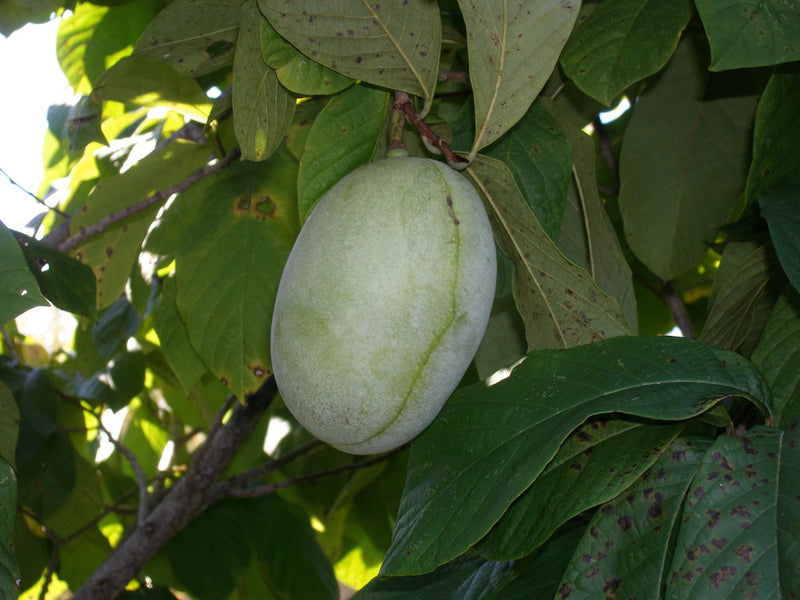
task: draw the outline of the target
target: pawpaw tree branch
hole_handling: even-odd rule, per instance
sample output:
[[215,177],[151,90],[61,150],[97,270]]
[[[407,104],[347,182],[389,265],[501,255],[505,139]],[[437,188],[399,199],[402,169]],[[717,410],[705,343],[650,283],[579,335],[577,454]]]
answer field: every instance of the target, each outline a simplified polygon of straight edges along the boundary
[[247,398],[246,404],[236,404],[228,421],[217,429],[215,435],[205,441],[203,450],[194,457],[185,475],[174,484],[158,505],[154,507],[145,520],[137,523],[136,528],[120,544],[106,560],[84,583],[73,596],[74,600],[111,600],[120,594],[128,582],[132,580],[158,551],[206,507],[208,493],[262,417],[275,396],[277,389],[274,378],[270,376],[258,390]]

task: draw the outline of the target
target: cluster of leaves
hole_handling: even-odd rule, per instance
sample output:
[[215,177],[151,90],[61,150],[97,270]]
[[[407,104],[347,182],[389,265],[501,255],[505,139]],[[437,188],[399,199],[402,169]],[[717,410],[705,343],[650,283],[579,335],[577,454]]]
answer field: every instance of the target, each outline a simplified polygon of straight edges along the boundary
[[[357,599],[800,597],[800,169],[800,29],[800,8],[782,0],[638,0],[499,2],[408,0],[393,2],[282,0],[117,0],[74,3],[59,27],[60,65],[82,101],[50,109],[42,195],[57,178],[68,181],[58,212],[45,215],[39,240],[0,226],[0,323],[6,323],[0,367],[0,598],[71,588],[78,598],[338,598],[337,580],[358,589]],[[318,198],[342,175],[385,154],[390,144],[403,144],[412,155],[441,156],[475,185],[492,221],[500,264],[493,316],[472,368],[434,423],[408,447],[387,455],[356,460],[311,440],[273,396],[268,336],[276,287],[293,239]],[[47,302],[78,317],[73,346],[48,357],[17,333],[13,319],[27,309]],[[10,1],[2,5],[3,33],[64,5]],[[609,124],[599,115],[625,96],[634,108]],[[264,451],[264,436],[278,423],[288,424],[288,435]],[[487,377],[515,365],[505,380],[487,386]],[[118,434],[110,432],[109,414],[122,421]],[[663,337],[677,323],[686,338]]]

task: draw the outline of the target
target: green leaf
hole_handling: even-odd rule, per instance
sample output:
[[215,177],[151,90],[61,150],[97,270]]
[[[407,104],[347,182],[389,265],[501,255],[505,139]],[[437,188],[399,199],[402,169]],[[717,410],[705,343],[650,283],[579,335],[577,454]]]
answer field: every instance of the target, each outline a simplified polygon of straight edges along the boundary
[[69,110],[69,114],[66,125],[69,142],[69,152],[75,154],[83,152],[86,146],[94,142],[108,146],[108,141],[101,128],[102,120],[102,107],[88,95],[80,98]]
[[700,439],[680,439],[673,444],[639,480],[619,497],[603,505],[596,511],[563,576],[559,589],[562,596],[577,600],[598,598],[613,589],[616,597],[660,598],[669,556],[670,534],[679,527],[680,509],[693,478],[711,442]]
[[140,57],[165,61],[181,72],[194,77],[210,73],[233,63],[234,53],[240,20],[240,2],[236,0],[176,0],[169,4],[151,20],[137,41],[134,54]]
[[17,507],[17,481],[13,467],[0,456],[0,597],[10,600],[17,597],[18,591],[15,583],[20,577],[20,571],[15,557],[13,536]]
[[86,95],[91,93],[93,85],[104,71],[121,58],[130,54],[133,50],[133,45],[150,20],[162,6],[160,0],[134,0],[115,6],[101,6],[87,2],[81,3],[75,7],[71,15],[61,20],[56,41],[56,50],[59,63],[70,84],[76,93]]
[[560,63],[565,73],[584,93],[608,106],[632,84],[660,70],[675,50],[691,15],[690,4],[685,0],[613,0],[600,3],[585,19],[580,19],[561,56]]
[[772,65],[800,59],[800,31],[797,26],[800,10],[795,3],[782,0],[738,0],[734,3],[718,2],[714,0],[697,0],[696,5],[711,46],[711,70],[720,70]]
[[800,170],[797,176],[783,187],[759,195],[758,199],[761,209],[761,215],[766,219],[773,244],[780,263],[790,282],[796,290],[800,290]]
[[118,411],[129,403],[144,387],[146,365],[141,351],[124,352],[112,358],[104,369],[94,375],[79,386],[76,393],[80,398],[92,401],[93,405],[104,405],[114,411]]
[[772,247],[754,242],[729,242],[720,258],[720,265],[715,277],[709,304],[708,315],[700,336],[700,341],[749,355],[759,338],[772,308],[783,289],[786,282]]
[[684,424],[648,424],[614,420],[610,421],[594,421],[583,426],[566,440],[548,466],[531,486],[518,497],[490,532],[476,547],[483,556],[496,560],[509,560],[525,556],[547,540],[563,523],[589,509],[612,498],[626,489],[648,469],[661,453],[684,428]]
[[176,303],[177,291],[174,277],[168,277],[163,282],[160,301],[153,314],[153,326],[158,335],[165,358],[186,392],[207,372],[207,368],[192,348],[188,331],[179,314]]
[[234,164],[218,175],[188,236],[189,244],[177,255],[177,306],[195,351],[213,373],[240,399],[257,389],[270,374],[269,339],[274,300],[283,266],[298,230],[295,184],[296,161],[285,151],[280,151],[266,161],[255,163],[243,161]]
[[15,466],[15,455],[19,426],[19,412],[16,401],[9,387],[0,380],[0,458],[8,463],[13,467]]
[[372,157],[384,127],[386,114],[389,108],[389,96],[387,92],[360,85],[356,85],[331,99],[311,126],[300,163],[297,181],[298,195],[298,205],[301,221],[305,221],[319,198],[335,183],[357,167],[366,163]]
[[798,432],[787,432],[758,427],[742,436],[721,436],[705,455],[688,493],[671,563],[663,578],[667,585],[665,597],[672,599],[692,598],[777,597],[794,598],[800,594],[800,446]]
[[465,552],[489,531],[516,498],[535,481],[569,433],[590,417],[611,412],[658,420],[684,420],[701,414],[725,397],[742,396],[769,407],[769,393],[757,372],[741,356],[682,338],[661,337],[657,338],[617,338],[564,350],[535,350],[506,379],[488,388],[479,383],[456,391],[432,425],[412,443],[407,480],[392,541],[381,572],[386,575],[416,574],[428,572]]
[[44,296],[60,309],[74,313],[92,317],[96,316],[96,283],[94,275],[90,268],[76,260],[26,235],[16,232],[15,236],[21,247],[30,269],[33,273]]
[[470,81],[474,92],[476,133],[469,159],[473,159],[479,151],[501,137],[524,115],[550,76],[577,18],[581,1],[565,2],[558,0],[542,0],[533,4],[500,2],[477,2],[458,0],[467,30]]
[[118,300],[105,311],[92,329],[92,339],[99,355],[107,360],[125,349],[128,339],[134,335],[143,320],[127,299],[123,297]]
[[46,300],[41,294],[39,287],[34,276],[31,272],[25,259],[22,251],[12,232],[0,220],[0,280],[2,284],[0,291],[0,324],[4,324],[31,308],[48,304]]
[[147,107],[167,107],[189,118],[205,123],[211,110],[211,101],[197,82],[191,77],[180,72],[168,63],[134,56],[129,56],[121,59],[99,77],[95,83],[91,97],[96,101],[106,101],[110,100]]
[[765,194],[783,187],[800,172],[800,154],[796,153],[796,141],[800,135],[800,125],[795,108],[796,101],[800,94],[800,74],[794,70],[779,70],[771,76],[759,100],[755,118],[755,127],[753,137],[753,156],[747,180],[746,197],[749,202],[757,200],[760,194]]
[[564,348],[625,334],[629,332],[617,302],[597,287],[587,272],[567,260],[543,230],[517,188],[510,170],[502,161],[479,155],[466,172],[483,197],[493,225],[496,240],[505,254],[513,259],[515,265],[514,284],[514,296],[525,325],[529,348],[555,347]]
[[[323,6],[313,0],[259,0],[259,8],[275,30],[301,52],[313,60],[348,77],[392,89],[400,90],[422,97],[425,102],[424,114],[429,110],[438,76],[438,66],[441,38],[441,26],[438,3],[425,0],[409,0],[402,2],[365,3],[361,0],[344,0]],[[313,23],[313,28],[309,30],[309,22]]]
[[262,18],[260,24],[260,36],[262,56],[266,64],[276,70],[278,79],[282,85],[294,93],[305,96],[329,95],[339,92],[353,84],[353,80],[308,58],[278,35],[267,20]]
[[553,118],[541,103],[533,104],[521,119],[508,132],[486,150],[485,154],[506,163],[513,174],[520,191],[547,235],[553,240],[557,237],[564,211],[566,195],[570,180],[572,159],[569,144],[566,137]]
[[554,116],[562,130],[566,132],[573,159],[571,184],[568,189],[565,219],[571,221],[573,226],[568,233],[571,244],[565,241],[565,230],[561,231],[557,241],[567,257],[588,272],[597,285],[618,301],[626,322],[631,331],[635,332],[638,328],[637,307],[632,271],[623,252],[616,232],[606,210],[605,205],[598,192],[596,169],[596,155],[595,140],[581,131],[581,127],[574,115],[568,116],[567,110],[543,98],[542,103]]
[[242,151],[242,159],[260,161],[271,155],[282,141],[295,112],[296,100],[279,82],[275,71],[264,63],[261,52],[260,26],[264,19],[256,7],[255,0],[243,4],[241,21],[233,68],[233,118],[236,135]]
[[797,367],[800,362],[800,294],[792,288],[788,288],[775,304],[758,345],[752,355],[753,363],[763,375],[769,386],[773,396],[775,415],[775,424],[779,426],[789,426],[800,421],[800,371]]
[[[96,185],[89,196],[84,207],[72,218],[70,229],[73,233],[93,224],[110,214],[130,207],[163,189],[175,184],[204,165],[209,156],[208,146],[177,140],[146,156],[122,174],[104,177]],[[158,203],[145,210],[111,226],[103,232],[89,239],[74,252],[75,257],[91,267],[97,280],[97,308],[104,308],[117,300],[123,291],[140,250],[141,244],[159,208]]]
[[750,124],[755,102],[754,96],[733,96],[705,99],[710,86],[708,75],[702,65],[704,53],[696,40],[688,39],[681,44],[661,76],[637,100],[624,140],[620,160],[621,183],[619,201],[627,240],[631,249],[648,268],[664,280],[669,280],[695,265],[716,236],[718,227],[725,223],[742,189],[749,156]]

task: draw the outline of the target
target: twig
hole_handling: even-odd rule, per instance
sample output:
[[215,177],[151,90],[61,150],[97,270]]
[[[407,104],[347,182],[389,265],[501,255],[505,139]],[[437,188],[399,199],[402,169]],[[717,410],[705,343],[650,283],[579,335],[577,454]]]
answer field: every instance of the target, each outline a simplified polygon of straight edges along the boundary
[[37,203],[63,217],[67,217],[68,216],[56,207],[51,207],[43,200],[13,179],[4,169],[0,168],[0,173],[2,173],[12,185],[16,187],[29,196]]
[[407,120],[417,128],[427,145],[437,149],[442,153],[450,166],[461,165],[466,165],[469,161],[462,157],[455,154],[449,146],[447,142],[431,130],[424,120],[418,117],[410,100],[408,95],[404,92],[397,92],[395,97],[394,108],[403,112]]
[[448,81],[452,81],[460,83],[469,84],[470,82],[469,78],[468,73],[461,71],[457,71],[439,70],[438,80],[441,82]]
[[[89,239],[103,232],[113,225],[165,201],[173,195],[184,191],[200,180],[224,168],[239,156],[239,151],[234,151],[215,163],[204,167],[194,172],[183,180],[172,186],[158,191],[139,202],[119,211],[113,212],[95,223],[85,228],[81,228],[76,234],[57,245],[59,251],[68,252],[76,248]],[[46,237],[44,242],[48,242]]]
[[666,282],[662,287],[660,295],[670,311],[676,324],[685,338],[696,339],[696,333],[687,312],[685,304],[680,296],[674,289],[670,283]]
[[[611,144],[607,129],[600,119],[596,118],[593,122],[593,126],[598,138],[601,155],[607,167],[613,178],[616,187],[618,188],[619,184],[619,166]],[[611,193],[617,194],[618,190]]]

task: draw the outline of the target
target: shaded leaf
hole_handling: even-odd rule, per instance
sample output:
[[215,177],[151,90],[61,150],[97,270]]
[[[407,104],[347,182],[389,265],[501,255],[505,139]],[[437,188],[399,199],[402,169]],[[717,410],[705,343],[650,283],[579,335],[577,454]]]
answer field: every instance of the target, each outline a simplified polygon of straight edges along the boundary
[[772,75],[767,83],[759,100],[756,112],[753,139],[753,156],[747,180],[746,199],[751,202],[758,199],[759,194],[765,194],[782,187],[800,171],[800,156],[796,151],[796,143],[800,133],[800,121],[797,117],[796,103],[800,95],[800,73],[788,70],[779,70]]
[[0,289],[0,324],[4,324],[31,308],[37,306],[48,305],[46,299],[42,296],[36,280],[29,268],[22,251],[12,232],[0,220],[0,279],[2,283],[2,289]]
[[466,171],[483,197],[495,232],[495,237],[504,253],[513,259],[515,265],[514,296],[525,325],[529,348],[554,347],[564,348],[628,333],[628,329],[617,302],[597,287],[587,272],[567,260],[554,243],[544,232],[517,188],[511,173],[502,161],[479,155]]
[[134,55],[167,62],[180,72],[193,76],[203,75],[232,64],[240,19],[240,2],[236,0],[176,0],[169,4],[150,21],[136,43]]
[[665,64],[674,51],[691,15],[690,4],[685,0],[614,0],[600,3],[585,19],[580,19],[561,56],[560,63],[565,73],[584,93],[608,106],[632,84],[660,70]]
[[696,5],[711,45],[711,70],[721,70],[770,65],[797,60],[800,56],[800,31],[797,26],[800,10],[795,3],[781,0],[739,0],[734,3],[721,3],[714,0],[697,0]]
[[473,160],[478,151],[501,137],[524,115],[550,76],[578,15],[581,1],[543,0],[535,3],[479,2],[472,0],[458,0],[467,30],[469,71],[474,97],[476,132],[470,156]]
[[295,112],[296,100],[278,81],[275,71],[266,65],[262,59],[260,29],[263,19],[253,0],[244,4],[242,8],[242,17],[233,65],[233,118],[237,139],[240,145],[243,160],[262,160],[271,155],[281,142]]
[[771,237],[776,253],[784,272],[795,289],[800,291],[800,170],[798,175],[784,186],[767,193],[760,194],[758,198],[761,209],[761,215],[766,219]]
[[741,437],[721,436],[705,455],[689,491],[679,526],[672,562],[665,573],[666,598],[752,597],[763,598],[784,597],[797,597],[800,592],[800,440],[797,432],[786,432],[757,427]]
[[758,345],[752,355],[753,363],[763,375],[772,392],[775,412],[775,425],[787,427],[800,421],[800,371],[797,367],[800,362],[800,293],[788,287],[775,305],[764,329]]
[[167,107],[189,118],[205,123],[211,110],[211,101],[196,80],[166,63],[136,56],[130,56],[121,59],[97,79],[91,97],[96,101],[114,101],[148,107]]
[[786,282],[772,247],[754,242],[729,242],[722,255],[719,268],[714,279],[707,318],[699,338],[703,342],[749,355],[759,338],[773,305],[782,291]]
[[88,95],[80,98],[69,110],[66,128],[69,141],[69,152],[76,154],[84,151],[85,147],[94,142],[108,146],[108,141],[101,128],[102,120],[102,107]]
[[16,401],[9,387],[0,380],[0,458],[11,465],[11,467],[15,467],[15,453],[17,442],[19,423],[19,412]]
[[92,328],[92,340],[99,355],[107,360],[125,349],[128,339],[134,335],[143,320],[127,299],[123,297],[118,300],[103,313],[98,321]]
[[191,344],[197,354],[217,378],[222,379],[235,395],[243,400],[248,393],[256,390],[271,373],[269,354],[269,335],[275,295],[282,270],[298,229],[294,176],[297,164],[287,151],[279,151],[267,160],[257,163],[242,161],[234,164],[218,175],[208,189],[205,201],[187,238],[188,243],[177,256],[177,308],[189,333]]
[[[312,0],[259,0],[259,8],[276,31],[309,58],[349,77],[392,89],[401,90],[422,97],[425,101],[424,114],[430,106],[438,75],[438,66],[441,37],[441,27],[438,4],[427,0],[408,0],[400,2],[367,3],[360,0],[342,0],[324,7]],[[309,35],[309,22],[313,23],[313,35]]]
[[15,583],[20,577],[20,572],[15,555],[13,537],[17,506],[17,482],[14,470],[7,461],[0,457],[0,597],[10,600],[17,597],[18,593]]
[[546,541],[563,523],[589,509],[618,495],[642,475],[682,430],[685,424],[645,424],[621,421],[594,421],[581,427],[564,442],[548,466],[530,487],[518,497],[490,532],[477,546],[478,551],[487,558],[509,560],[524,556]]
[[519,495],[535,481],[569,433],[590,417],[611,412],[658,420],[684,420],[703,413],[724,398],[741,395],[762,406],[770,406],[769,393],[756,370],[741,356],[682,338],[661,337],[657,338],[617,338],[564,350],[535,350],[504,380],[488,388],[481,383],[457,390],[428,429],[412,443],[407,480],[392,541],[381,571],[388,576],[426,573],[462,554],[486,534]]
[[571,175],[571,156],[570,147],[566,137],[555,121],[541,103],[533,104],[521,119],[504,135],[487,149],[485,154],[506,163],[512,173],[520,191],[547,235],[556,240],[564,211],[565,199]]
[[638,98],[624,139],[620,160],[621,183],[619,201],[627,240],[631,249],[648,268],[664,280],[671,279],[695,265],[717,234],[717,228],[725,223],[742,189],[749,158],[750,123],[755,103],[755,96],[735,96],[704,99],[709,86],[708,74],[703,66],[704,52],[698,41],[690,38],[681,43],[661,76]]
[[576,599],[595,599],[612,590],[621,597],[659,598],[664,584],[666,564],[669,557],[669,536],[678,526],[678,519],[686,493],[711,442],[703,439],[680,439],[664,452],[648,472],[619,497],[601,506],[595,513],[573,555],[559,587],[562,596]]
[[378,145],[389,106],[389,93],[360,85],[356,85],[336,96],[329,101],[314,122],[308,134],[300,163],[297,180],[298,196],[298,205],[301,221],[305,221],[319,198],[335,183],[357,167],[369,161]]

